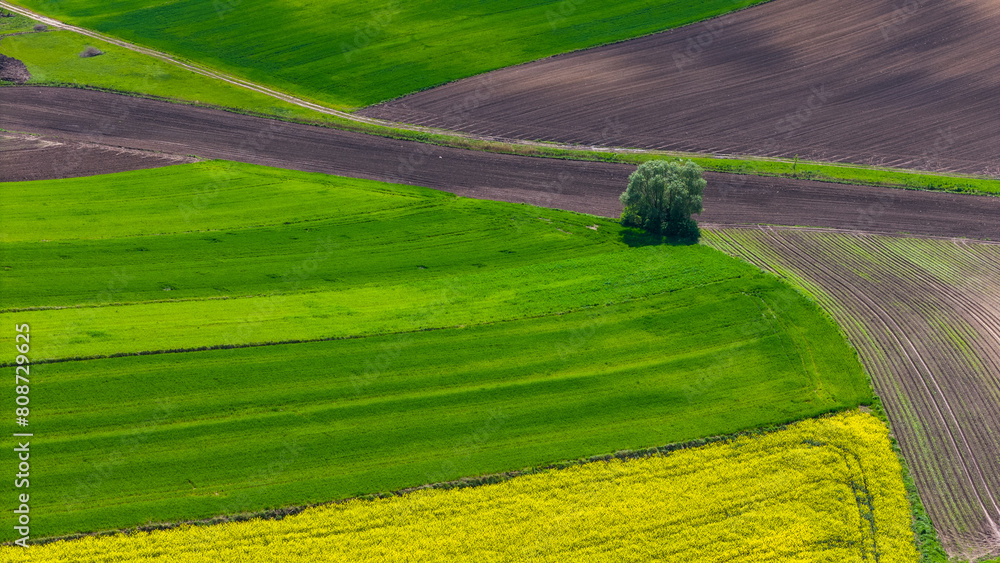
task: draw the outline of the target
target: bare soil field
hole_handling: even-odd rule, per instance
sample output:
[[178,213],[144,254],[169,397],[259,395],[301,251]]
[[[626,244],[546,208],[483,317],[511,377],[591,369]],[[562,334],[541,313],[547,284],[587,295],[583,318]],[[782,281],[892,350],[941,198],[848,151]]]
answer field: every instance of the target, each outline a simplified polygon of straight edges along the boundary
[[1000,172],[1000,110],[1000,7],[995,0],[957,0],[953,2],[841,0],[833,3],[810,0],[776,0],[726,16],[630,41],[554,57],[466,79],[359,111],[365,116],[511,138],[717,153],[793,157],[967,173]]
[[[27,87],[0,88],[0,129],[39,133],[46,141],[79,142],[207,158],[219,158],[273,166],[432,187],[469,197],[526,203],[614,217],[620,214],[618,198],[635,166],[512,156],[441,147],[252,117],[208,109],[78,89]],[[851,186],[800,180],[709,173],[702,223],[732,225],[757,223],[835,228],[1000,240],[1000,198]],[[0,177],[9,177],[10,163],[0,160]],[[54,155],[55,162],[38,162],[39,169],[57,165],[62,156]]]
[[25,82],[32,77],[23,62],[17,59],[0,54],[0,81],[7,81],[21,83]]
[[781,228],[760,228],[710,230],[705,236],[709,244],[773,272],[806,289],[835,317],[860,355],[886,408],[894,433],[912,470],[922,498],[948,554],[972,559],[1000,555],[1000,414],[1000,400],[1000,245],[979,242],[837,233]]
[[195,158],[80,142],[59,142],[28,135],[0,133],[0,181],[19,181],[75,177],[151,168],[186,162],[194,162]]

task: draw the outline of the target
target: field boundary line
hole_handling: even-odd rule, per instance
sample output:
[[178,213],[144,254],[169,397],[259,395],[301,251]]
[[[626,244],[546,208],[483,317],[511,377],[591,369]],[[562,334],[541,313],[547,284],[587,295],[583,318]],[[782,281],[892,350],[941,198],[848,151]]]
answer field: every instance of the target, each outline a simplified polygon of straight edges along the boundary
[[[901,354],[912,367],[931,400],[956,453],[959,461],[983,514],[995,532],[1000,536],[1000,531],[980,493],[978,485],[982,484],[995,510],[1000,511],[983,475],[982,469],[976,460],[962,427],[946,395],[941,389],[936,377],[909,337],[893,316],[874,300],[859,292],[858,296],[873,312],[877,311],[880,322],[889,328],[890,323],[894,330],[886,331],[899,348],[910,352]],[[791,249],[787,243],[773,236],[771,228],[763,226],[759,228],[775,245],[787,248],[789,252],[798,253],[797,249]],[[947,418],[954,424],[965,450],[959,447],[959,443]],[[930,379],[936,393],[932,392],[923,373]],[[979,484],[974,477],[970,465],[972,466],[979,478]],[[944,411],[950,416],[945,418]],[[917,361],[922,369],[918,369]]]
[[[256,92],[290,104],[357,124],[386,129],[382,131],[360,131],[360,133],[398,139],[393,130],[441,136],[460,142],[499,143],[514,146],[570,152],[657,155],[667,158],[704,158],[722,162],[739,161],[789,163],[791,159],[774,157],[711,152],[691,152],[537,141],[493,135],[482,135],[454,130],[372,118],[333,108],[185,59],[42,15],[6,0],[0,0],[0,7],[38,21],[56,29],[67,30],[152,57],[203,76]],[[967,174],[942,174],[934,171],[869,165],[848,162],[818,161],[796,161],[801,164],[860,170],[871,170],[902,174],[938,176],[942,178],[988,180],[992,178]],[[211,107],[233,111],[225,107],[152,96],[139,92],[128,92],[111,89],[67,84],[81,89],[93,89],[160,100],[172,103]],[[957,193],[954,189],[935,190],[925,187],[913,187],[883,183],[873,184],[841,178],[826,179],[814,178],[814,180],[853,185],[870,185],[903,189],[916,189]],[[584,160],[588,159],[570,155],[527,154],[522,156]],[[505,154],[505,151],[480,147],[456,146],[457,148]],[[425,139],[405,138],[410,141],[446,146],[455,146]],[[750,171],[742,174],[765,177],[787,177],[781,174],[769,174]],[[289,120],[273,115],[240,111],[258,117]],[[974,195],[997,196],[992,192],[972,191]],[[344,129],[334,123],[325,126]],[[772,0],[765,0],[753,6],[767,3]],[[640,37],[635,37],[618,42],[634,40]],[[647,35],[669,31],[664,30]]]
[[905,233],[892,231],[863,230],[855,229],[843,229],[831,227],[811,227],[755,223],[736,223],[732,224],[720,223],[707,223],[699,222],[699,227],[710,230],[725,230],[729,229],[752,230],[769,229],[775,231],[793,231],[814,232],[861,236],[882,236],[894,238],[924,239],[945,241],[965,244],[970,243],[996,246],[1000,246],[1000,241],[961,237]]
[[[559,147],[572,150],[580,147],[502,138],[498,137],[472,135],[450,130],[393,122],[360,116],[347,112],[330,108],[256,83],[224,72],[211,69],[202,65],[180,59],[161,51],[139,45],[45,16],[4,0],[0,0],[0,7],[40,22],[53,28],[67,30],[149,56],[207,77],[222,81],[240,87],[301,107],[350,121],[381,127],[400,129],[429,134],[442,134],[460,138],[490,141],[501,141],[523,145],[554,148]],[[615,152],[649,152],[645,149],[603,148]]]
[[[832,313],[832,306],[837,305],[848,295],[853,295],[858,307],[867,308],[871,315],[873,329],[881,326],[885,339],[874,338],[863,329],[859,334],[849,329],[849,339],[862,356],[861,348],[868,348],[870,354],[891,345],[897,349],[900,360],[906,364],[913,375],[909,380],[923,389],[932,419],[937,419],[944,447],[952,452],[956,461],[954,465],[956,476],[969,486],[971,508],[980,514],[992,538],[1000,537],[998,526],[993,514],[1000,509],[965,431],[952,406],[952,400],[942,390],[938,378],[894,314],[863,292],[852,292],[851,288],[842,285],[837,276],[797,246],[794,238],[779,236],[783,232],[823,232],[837,234],[862,244],[867,244],[877,252],[891,256],[895,250],[878,243],[881,238],[912,239],[935,239],[954,244],[956,248],[966,251],[973,245],[973,241],[950,237],[913,237],[877,234],[847,230],[765,226],[759,225],[736,228],[718,227],[711,231],[726,239],[726,243],[733,247],[731,254],[757,258],[763,267],[776,271],[772,265],[787,261],[783,268],[802,278],[797,285],[816,285],[831,293],[823,300],[823,307]],[[752,247],[759,245],[773,250],[779,257],[774,260],[762,259],[740,241],[726,234],[726,230],[735,231],[757,231],[763,235]],[[943,287],[938,287],[943,303],[956,309],[968,309],[969,307],[953,300]],[[813,276],[795,272],[803,261],[812,263]],[[818,275],[833,283],[822,284],[816,281]],[[877,357],[869,357],[869,361],[875,361]],[[848,325],[837,323],[846,329]]]
[[[219,515],[206,519],[159,522],[133,527],[35,539],[30,541],[28,545],[42,545],[59,541],[72,541],[90,537],[99,537],[174,529],[184,526],[213,526],[230,522],[239,522],[255,519],[280,520],[288,516],[293,516],[311,508],[336,505],[358,500],[372,501],[403,496],[423,490],[472,488],[501,483],[518,477],[532,475],[552,470],[560,470],[582,465],[616,460],[625,461],[670,454],[674,452],[716,444],[726,444],[745,437],[754,437],[782,431],[802,422],[830,418],[846,412],[865,413],[858,407],[841,407],[820,414],[785,423],[773,424],[726,434],[708,436],[680,442],[674,442],[642,449],[620,450],[614,452],[558,461],[521,469],[504,472],[483,474],[382,492],[373,493],[317,503],[284,507],[275,509]],[[840,450],[840,446],[823,443],[823,446]],[[3,542],[1,546],[11,546],[14,542]],[[887,426],[880,418],[880,424]]]
[[[189,348],[150,350],[64,358],[50,358],[34,360],[33,364],[48,364],[107,359],[125,357],[209,351],[228,349],[247,348],[344,340],[354,340],[367,338],[395,336],[399,335],[462,328],[491,326],[520,321],[556,317],[591,310],[597,310],[618,306],[664,295],[712,286],[739,279],[743,276],[736,276],[705,283],[653,293],[639,297],[630,298],[610,303],[582,305],[578,308],[474,324],[465,323],[461,325],[432,327],[379,333],[325,337],[320,338],[234,344],[220,344]],[[0,368],[13,367],[15,363],[0,363]],[[211,297],[207,300],[226,300],[226,297]],[[114,305],[94,305],[89,307],[105,307]],[[136,305],[145,303],[126,303],[122,305]],[[186,301],[198,301],[203,299],[191,298]],[[150,303],[162,303],[171,301],[156,301]]]

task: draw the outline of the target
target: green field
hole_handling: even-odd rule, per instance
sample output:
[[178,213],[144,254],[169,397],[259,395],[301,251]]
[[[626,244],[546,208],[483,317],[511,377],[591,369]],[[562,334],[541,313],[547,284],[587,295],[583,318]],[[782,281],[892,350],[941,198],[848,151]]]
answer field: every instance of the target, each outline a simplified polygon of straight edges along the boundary
[[[1000,179],[904,171],[868,166],[756,158],[718,158],[702,155],[659,152],[625,153],[561,149],[547,146],[514,144],[391,128],[352,121],[308,109],[212,78],[207,77],[153,57],[67,31],[48,31],[7,37],[0,44],[0,52],[24,62],[32,75],[29,84],[93,87],[131,94],[160,97],[183,103],[212,106],[247,113],[264,114],[282,119],[318,124],[377,135],[469,149],[520,155],[637,164],[654,159],[682,157],[694,161],[706,170],[749,175],[787,177],[852,184],[992,195],[1000,194]],[[31,29],[32,20],[19,16],[0,21],[0,31]],[[96,46],[104,52],[100,57],[82,58],[77,55],[88,46]]]
[[[262,346],[34,364],[31,370],[32,422],[32,483],[35,537],[309,503],[730,432],[794,420],[871,401],[867,378],[836,328],[815,306],[779,280],[704,246],[665,246],[605,219],[568,212],[463,198],[419,188],[216,161],[107,176],[3,185],[2,335],[13,342],[13,323],[30,323],[33,359],[258,342],[286,342]],[[4,540],[11,539],[11,514],[3,516]],[[68,308],[18,311],[39,305]],[[16,472],[7,458],[0,470]]]
[[917,563],[899,461],[890,446],[888,428],[872,415],[849,411],[763,431],[723,437],[711,444],[681,443],[668,452],[622,452],[615,458],[593,459],[514,476],[495,476],[483,486],[423,490],[399,496],[316,507],[278,521],[255,520],[56,542],[26,550],[18,547],[0,547],[0,560],[11,563],[148,563],[155,560],[188,563],[247,562],[322,563],[484,563],[585,561],[589,563],[680,563],[725,561],[863,563]]
[[534,2],[523,0],[491,4],[468,0],[445,2],[428,0],[363,3],[334,0],[319,2],[261,2],[175,0],[167,2],[128,0],[98,5],[86,0],[26,0],[19,3],[42,14],[157,49],[340,108],[364,106],[465,77],[551,55],[643,35],[697,21],[756,3],[760,0],[631,0],[624,2],[588,2],[569,0]]
[[15,33],[22,33],[28,31],[32,31],[37,22],[24,16],[15,13],[12,17],[8,17],[0,18],[0,36]]
[[[246,112],[256,112],[288,118],[323,120],[322,114],[253,91],[202,75],[144,54],[65,30],[53,30],[6,37],[0,42],[0,53],[23,61],[31,74],[30,84],[87,86],[160,97],[183,102],[219,106]],[[104,55],[83,58],[78,55],[89,46],[93,46],[103,51]]]
[[[796,162],[786,159],[723,159],[693,155],[685,158],[693,161],[707,170],[718,172],[761,176],[782,177],[848,184],[987,195],[1000,195],[1000,179],[957,175],[948,175],[896,170],[858,165],[845,165],[814,162]],[[604,160],[639,163],[663,157],[655,154],[631,156],[620,154]]]

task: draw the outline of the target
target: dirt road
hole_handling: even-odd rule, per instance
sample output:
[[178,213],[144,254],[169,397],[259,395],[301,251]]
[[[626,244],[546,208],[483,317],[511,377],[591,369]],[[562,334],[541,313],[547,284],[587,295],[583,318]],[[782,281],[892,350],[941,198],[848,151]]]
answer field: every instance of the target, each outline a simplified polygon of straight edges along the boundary
[[513,138],[699,152],[792,157],[937,170],[1000,173],[1000,10],[995,0],[959,0],[948,2],[869,0],[774,0],[730,15],[622,43],[554,57],[462,80],[360,111],[365,116]]
[[[78,89],[27,87],[0,88],[0,128],[12,131],[37,133],[47,140],[80,142],[209,158],[220,158],[287,168],[425,186],[469,197],[528,203],[613,217],[621,213],[617,199],[634,167],[629,165],[519,157],[449,148],[263,119],[208,109]],[[759,223],[1000,240],[1000,198],[852,186],[797,180],[709,173],[702,222],[726,225]],[[0,178],[8,172],[10,164],[0,161]]]

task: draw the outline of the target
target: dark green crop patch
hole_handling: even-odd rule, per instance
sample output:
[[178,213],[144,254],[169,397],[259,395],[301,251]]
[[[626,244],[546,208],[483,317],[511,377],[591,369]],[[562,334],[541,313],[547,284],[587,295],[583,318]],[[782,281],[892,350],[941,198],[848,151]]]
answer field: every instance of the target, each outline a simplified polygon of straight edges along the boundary
[[[7,184],[0,205],[6,233],[0,256],[4,269],[0,327],[31,323],[33,361],[31,374],[32,430],[45,439],[32,444],[32,490],[46,491],[34,501],[33,538],[327,501],[780,424],[872,401],[867,378],[835,326],[808,300],[775,277],[702,245],[635,244],[638,234],[608,219],[558,210],[462,198],[429,189],[214,161],[104,176]],[[12,539],[10,512],[0,518],[0,538]],[[13,402],[11,386],[0,399]],[[9,457],[0,468],[12,475]]]

